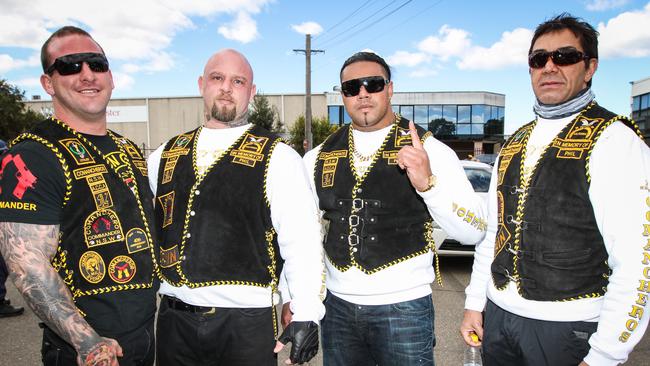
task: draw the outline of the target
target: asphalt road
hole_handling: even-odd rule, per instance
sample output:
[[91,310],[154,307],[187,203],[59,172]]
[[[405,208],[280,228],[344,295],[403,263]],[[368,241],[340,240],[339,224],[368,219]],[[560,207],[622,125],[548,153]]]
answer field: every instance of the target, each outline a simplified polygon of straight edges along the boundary
[[[471,258],[462,258],[446,257],[441,259],[441,267],[444,285],[441,289],[437,284],[432,285],[435,310],[435,331],[437,342],[435,349],[435,358],[437,366],[453,366],[462,364],[462,356],[465,346],[458,332],[458,327],[462,318],[462,312],[464,300],[464,289],[468,282],[471,269]],[[0,366],[23,366],[40,365],[40,354],[41,332],[37,325],[37,317],[26,307],[25,314],[19,317],[7,318],[0,318]],[[646,335],[631,354],[626,365],[637,366],[650,366],[650,337]],[[25,307],[24,302],[12,284],[8,283],[8,297],[14,303]],[[307,365],[314,366],[322,365],[320,354]],[[279,358],[279,366],[289,356],[284,351]]]

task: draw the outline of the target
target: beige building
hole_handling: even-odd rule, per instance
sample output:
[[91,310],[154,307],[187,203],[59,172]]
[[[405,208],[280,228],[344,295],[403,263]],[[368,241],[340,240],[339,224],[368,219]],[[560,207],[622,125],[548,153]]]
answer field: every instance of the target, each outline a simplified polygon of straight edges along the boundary
[[[463,158],[470,154],[491,153],[498,151],[503,134],[505,95],[488,92],[396,92],[392,98],[393,110],[427,129],[433,131],[436,137],[449,145]],[[173,136],[198,127],[203,121],[203,100],[199,95],[190,97],[168,97],[112,99],[107,109],[107,118],[110,129],[135,141],[147,154]],[[340,125],[351,122],[345,111],[340,93],[336,92],[327,92],[320,94],[313,94],[311,100],[313,118],[327,118],[331,124]],[[305,94],[264,94],[277,112],[280,121],[287,130],[305,110]],[[29,108],[47,115],[52,113],[51,101],[32,100],[24,102]]]

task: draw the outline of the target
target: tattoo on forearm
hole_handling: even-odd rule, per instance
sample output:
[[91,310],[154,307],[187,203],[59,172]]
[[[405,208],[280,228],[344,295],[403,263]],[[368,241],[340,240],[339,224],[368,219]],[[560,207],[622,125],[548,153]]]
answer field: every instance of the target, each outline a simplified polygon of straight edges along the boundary
[[49,263],[55,254],[58,243],[59,228],[55,225],[40,225],[17,223],[0,222],[0,248],[16,287],[21,293],[32,310],[45,324],[76,348],[84,360],[88,352],[102,340],[78,312],[69,290],[58,274]]

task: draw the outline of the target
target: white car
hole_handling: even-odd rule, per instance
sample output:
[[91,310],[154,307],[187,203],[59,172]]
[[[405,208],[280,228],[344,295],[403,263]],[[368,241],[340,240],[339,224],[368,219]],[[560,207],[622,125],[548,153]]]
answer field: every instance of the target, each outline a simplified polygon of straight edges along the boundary
[[[479,162],[465,160],[461,160],[461,165],[464,169],[467,176],[475,192],[483,199],[487,207],[487,194],[490,183],[492,171],[492,166]],[[442,256],[473,256],[475,247],[474,245],[465,245],[460,243],[454,239],[448,237],[446,233],[434,222],[434,240],[436,240],[437,253]],[[438,247],[438,241],[441,237],[446,239]]]

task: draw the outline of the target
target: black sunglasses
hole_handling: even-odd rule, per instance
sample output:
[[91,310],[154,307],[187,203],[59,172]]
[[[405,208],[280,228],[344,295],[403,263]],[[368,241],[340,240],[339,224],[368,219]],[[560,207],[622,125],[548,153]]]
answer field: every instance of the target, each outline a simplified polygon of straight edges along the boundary
[[94,72],[107,72],[109,69],[109,64],[105,55],[98,53],[77,53],[63,56],[57,58],[52,65],[45,70],[45,74],[52,75],[55,70],[62,76],[71,75],[81,72],[84,62],[88,64],[89,68]]
[[529,67],[537,69],[545,67],[549,57],[550,57],[555,65],[560,66],[566,66],[575,64],[581,61],[589,59],[589,56],[573,47],[563,47],[551,52],[545,51],[535,51],[530,54],[528,58]]
[[351,97],[356,96],[360,93],[361,85],[365,88],[368,93],[375,93],[383,91],[385,87],[390,81],[381,76],[370,76],[372,77],[367,77],[349,80],[346,81],[341,84],[341,88],[342,92],[345,97]]

